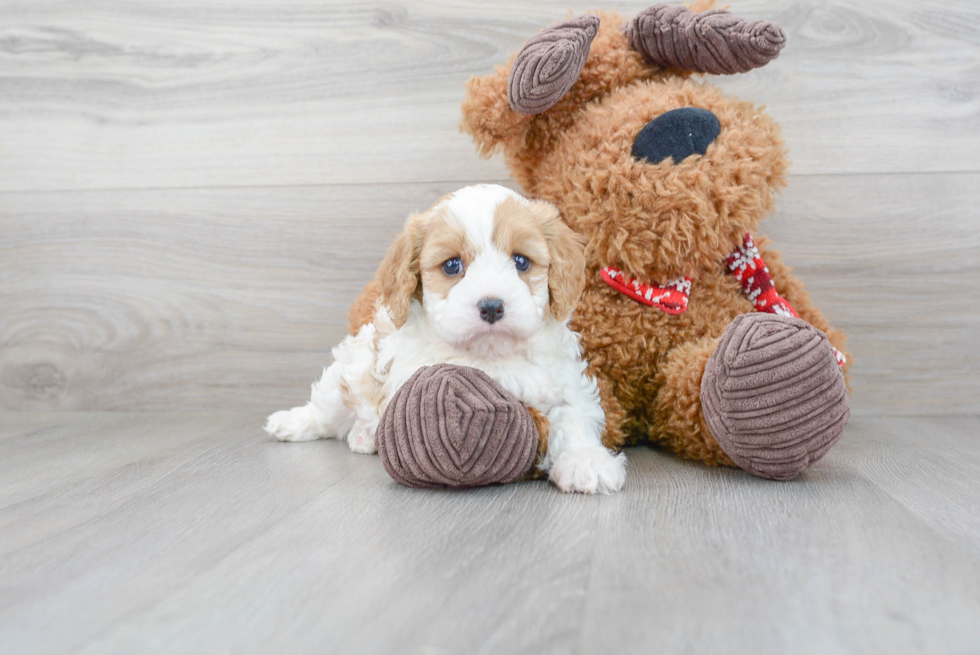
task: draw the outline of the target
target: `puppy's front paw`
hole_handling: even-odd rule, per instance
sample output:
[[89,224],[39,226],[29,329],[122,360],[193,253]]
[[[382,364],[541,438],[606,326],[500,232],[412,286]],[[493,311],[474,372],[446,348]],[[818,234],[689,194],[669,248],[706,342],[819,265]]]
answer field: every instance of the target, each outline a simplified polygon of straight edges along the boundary
[[621,490],[625,482],[625,454],[614,455],[603,446],[583,446],[569,448],[561,453],[552,468],[549,478],[562,492],[597,493],[609,494]]
[[264,428],[267,433],[282,441],[294,442],[315,440],[322,436],[322,430],[311,411],[308,407],[297,407],[290,410],[279,411],[269,416]]

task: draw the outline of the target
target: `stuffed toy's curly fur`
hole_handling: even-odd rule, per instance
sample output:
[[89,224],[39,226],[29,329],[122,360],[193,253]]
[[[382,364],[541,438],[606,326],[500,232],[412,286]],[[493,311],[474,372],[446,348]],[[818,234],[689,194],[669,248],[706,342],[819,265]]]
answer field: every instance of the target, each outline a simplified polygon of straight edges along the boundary
[[[678,14],[655,6],[630,23],[613,13],[600,13],[591,43],[574,85],[548,108],[533,114],[514,110],[522,105],[510,75],[513,58],[491,75],[470,79],[463,107],[463,129],[471,135],[483,157],[502,150],[512,174],[529,195],[555,203],[567,223],[588,241],[587,285],[571,324],[581,335],[591,372],[598,379],[607,420],[603,443],[612,448],[647,440],[682,456],[711,465],[742,466],[754,474],[783,479],[793,477],[821,456],[839,437],[847,418],[847,396],[841,368],[845,336],[830,325],[791,270],[756,232],[761,219],[773,211],[777,191],[786,183],[787,155],[778,125],[759,108],[691,77],[692,71],[655,63],[636,47],[636,30]],[[799,378],[773,380],[773,388],[796,389],[810,404],[767,402],[771,389],[741,401],[733,380],[717,381],[726,390],[718,407],[704,408],[705,369],[713,358],[731,363],[741,354],[716,350],[735,319],[757,310],[725,262],[752,231],[777,291],[808,325],[782,316],[753,328],[757,345],[779,339],[779,326],[813,332],[806,348],[821,348],[811,371],[791,373]],[[639,133],[668,113],[684,120],[702,120],[680,111],[693,107],[717,118],[718,131],[704,151],[654,162],[637,155]],[[609,266],[638,281],[661,283],[686,276],[691,282],[688,309],[675,315],[641,303],[609,286],[599,274]],[[734,429],[745,402],[766,419],[747,431]],[[771,24],[739,22],[745,33],[765,33],[781,48],[781,31]],[[724,449],[709,427],[709,419],[722,422],[739,443]],[[713,11],[703,19],[723,32],[735,21],[725,12]],[[805,433],[788,429],[805,420],[812,420],[815,427]],[[585,29],[570,20],[561,30]],[[745,41],[729,34],[733,50]],[[806,379],[820,380],[819,386],[807,386]],[[835,362],[832,345],[842,354]],[[561,56],[560,49],[541,56]]]

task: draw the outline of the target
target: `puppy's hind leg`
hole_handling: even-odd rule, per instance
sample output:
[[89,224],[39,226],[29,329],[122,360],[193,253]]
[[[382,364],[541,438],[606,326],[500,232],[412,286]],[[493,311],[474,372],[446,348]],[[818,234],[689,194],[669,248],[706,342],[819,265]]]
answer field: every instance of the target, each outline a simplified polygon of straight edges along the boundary
[[347,436],[348,443],[351,450],[358,453],[367,454],[372,454],[377,452],[376,440],[375,436],[380,420],[376,413],[368,412],[359,412]]
[[343,372],[343,363],[338,361],[325,370],[319,381],[312,385],[311,400],[305,405],[277,412],[269,416],[265,425],[265,431],[282,441],[307,441],[324,438],[347,438],[356,417],[355,412],[344,404],[341,395],[341,379]]

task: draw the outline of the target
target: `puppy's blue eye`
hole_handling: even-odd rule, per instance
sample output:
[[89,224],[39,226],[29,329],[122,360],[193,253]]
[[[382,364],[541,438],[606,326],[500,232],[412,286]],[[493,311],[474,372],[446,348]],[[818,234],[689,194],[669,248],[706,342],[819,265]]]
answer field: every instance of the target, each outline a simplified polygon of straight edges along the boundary
[[526,272],[530,268],[531,264],[530,260],[526,257],[522,255],[518,254],[514,254],[513,257],[517,270],[521,272]]
[[462,263],[460,258],[451,258],[443,263],[441,268],[444,273],[449,276],[454,276],[458,274],[462,271]]

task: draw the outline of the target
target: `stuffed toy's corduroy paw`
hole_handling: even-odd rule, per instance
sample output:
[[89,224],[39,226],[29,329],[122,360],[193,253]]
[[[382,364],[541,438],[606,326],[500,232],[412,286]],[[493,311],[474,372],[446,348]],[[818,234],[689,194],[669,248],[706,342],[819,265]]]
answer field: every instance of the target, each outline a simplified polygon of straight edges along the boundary
[[516,482],[531,472],[539,449],[539,434],[534,417],[521,402],[479,369],[448,364],[439,364],[420,369],[397,391],[385,412],[376,434],[379,455],[388,473],[399,483],[414,487],[467,487]]
[[757,476],[779,480],[792,479],[822,457],[841,437],[849,415],[848,394],[844,376],[832,346],[824,333],[798,318],[765,313],[739,315],[727,328],[707,364],[702,378],[700,398],[705,422],[723,450],[739,466]]

